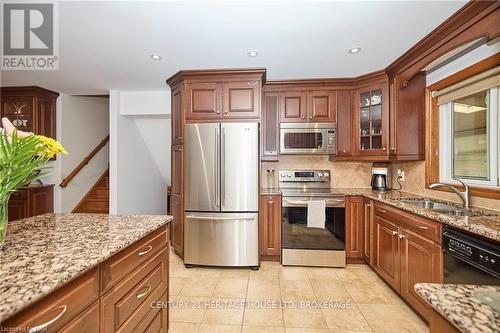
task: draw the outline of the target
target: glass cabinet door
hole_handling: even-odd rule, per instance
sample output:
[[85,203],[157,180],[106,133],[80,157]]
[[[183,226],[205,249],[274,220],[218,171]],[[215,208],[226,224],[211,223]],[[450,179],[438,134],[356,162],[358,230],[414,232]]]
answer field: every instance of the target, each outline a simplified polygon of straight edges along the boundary
[[360,139],[358,148],[360,151],[373,150],[383,150],[382,136],[384,131],[382,119],[382,89],[377,89],[360,93],[359,108],[360,106],[359,119],[359,125],[360,123],[359,134]]

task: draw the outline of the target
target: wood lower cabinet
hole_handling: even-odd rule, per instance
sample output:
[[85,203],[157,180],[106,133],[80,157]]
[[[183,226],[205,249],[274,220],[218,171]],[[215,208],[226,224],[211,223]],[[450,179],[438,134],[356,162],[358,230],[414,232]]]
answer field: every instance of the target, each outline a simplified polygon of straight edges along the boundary
[[274,260],[279,261],[281,256],[281,195],[260,195],[259,226],[260,252],[261,260]]
[[183,258],[184,232],[184,217],[183,198],[177,195],[172,195],[171,200],[171,214],[173,217],[171,224],[171,240],[174,251],[179,257]]
[[372,266],[372,237],[373,233],[372,222],[372,200],[367,198],[363,198],[363,206],[364,204],[363,213],[363,258],[368,265]]
[[41,186],[26,187],[20,189],[12,194],[9,200],[8,212],[9,216],[9,221],[30,217],[47,213],[52,213],[54,209],[53,205],[54,199],[53,189],[55,185],[39,185]]
[[[167,227],[158,229],[90,270],[29,307],[0,324],[0,331],[27,331],[35,327],[44,332],[85,333],[108,332],[159,332],[166,333],[168,329],[168,291],[169,251]],[[106,274],[113,271],[112,275]]]
[[345,240],[346,258],[363,258],[363,235],[364,213],[363,215],[364,202],[363,197],[346,197],[345,206],[346,204],[345,213],[345,219],[346,223],[345,230],[346,235]]
[[429,322],[432,314],[431,309],[417,294],[414,290],[415,283],[443,283],[443,256],[440,242],[441,238],[437,237],[436,233],[441,234],[441,225],[436,222],[424,219],[385,205],[375,204],[373,216],[373,269],[390,285],[425,319]]

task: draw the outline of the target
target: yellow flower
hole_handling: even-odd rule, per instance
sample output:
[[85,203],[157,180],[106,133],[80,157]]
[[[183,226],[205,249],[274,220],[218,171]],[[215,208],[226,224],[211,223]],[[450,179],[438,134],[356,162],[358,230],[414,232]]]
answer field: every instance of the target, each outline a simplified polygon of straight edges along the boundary
[[49,157],[51,158],[57,154],[61,153],[66,154],[67,154],[67,152],[63,146],[57,141],[51,138],[40,135],[35,135],[46,150],[45,154]]

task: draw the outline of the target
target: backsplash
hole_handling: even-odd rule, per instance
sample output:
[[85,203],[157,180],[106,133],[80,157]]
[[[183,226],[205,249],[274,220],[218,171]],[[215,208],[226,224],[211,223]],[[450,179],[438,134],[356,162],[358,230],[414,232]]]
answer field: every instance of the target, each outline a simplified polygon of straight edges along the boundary
[[327,156],[285,156],[281,155],[278,162],[263,162],[262,167],[261,182],[263,187],[269,187],[266,183],[267,169],[275,169],[274,178],[275,186],[278,186],[278,171],[281,170],[307,169],[324,170],[330,170],[332,187],[337,188],[366,188],[370,187],[370,181],[371,163],[361,162],[330,162]]
[[[396,176],[396,168],[402,168],[405,172],[405,181],[401,182],[402,186],[402,191],[426,196],[453,202],[460,203],[462,202],[456,194],[440,191],[427,189],[425,186],[425,161],[418,161],[416,162],[411,162],[396,164],[392,164],[393,186],[397,188]],[[471,205],[473,206],[496,210],[500,210],[500,200],[486,198],[473,196],[471,198]]]

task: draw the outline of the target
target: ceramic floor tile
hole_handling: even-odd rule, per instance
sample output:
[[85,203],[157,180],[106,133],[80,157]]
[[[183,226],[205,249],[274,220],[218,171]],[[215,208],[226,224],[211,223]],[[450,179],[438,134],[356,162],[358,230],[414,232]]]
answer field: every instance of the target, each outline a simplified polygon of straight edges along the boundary
[[185,297],[187,296],[192,297],[211,297],[215,288],[218,279],[204,278],[188,278],[178,296]]
[[178,322],[170,321],[169,326],[169,333],[190,333],[197,332],[198,328],[201,325],[197,323],[192,323]]
[[241,331],[241,326],[239,325],[230,325],[210,324],[201,324],[198,329],[197,333],[240,333]]
[[315,295],[309,280],[282,280],[280,282],[281,298],[284,300],[316,300]]
[[169,282],[169,295],[172,296],[177,296],[180,292],[185,283],[185,279],[176,277],[170,277]]
[[404,313],[395,306],[391,304],[357,304],[360,310],[374,332],[417,332],[417,328],[412,324],[412,320],[408,315]]
[[280,300],[281,297],[280,290],[279,280],[270,281],[266,280],[254,280],[250,279],[248,285],[247,299],[256,300]]
[[323,329],[307,328],[294,328],[286,327],[286,333],[328,333],[332,332],[327,329]]
[[282,326],[276,326],[272,327],[270,326],[266,327],[260,326],[249,326],[243,325],[242,329],[242,333],[285,333],[285,328]]
[[278,308],[268,308],[260,309],[249,308],[245,309],[243,325],[246,326],[258,326],[271,327],[275,326],[280,327],[284,325],[283,317],[283,313],[282,309]]
[[250,274],[251,270],[246,268],[247,269],[222,268],[224,269],[220,269],[220,277],[222,278],[243,279],[248,279]]
[[355,305],[351,305],[349,308],[329,309],[323,309],[322,311],[326,322],[329,329],[334,331],[349,330],[370,331],[371,329],[368,323],[362,314],[359,310]]
[[244,309],[244,299],[216,298],[212,298],[209,303],[203,319],[202,323],[207,324],[235,325],[241,325],[243,320]]
[[288,330],[288,328],[309,328],[326,329],[327,325],[322,312],[320,309],[285,309],[283,310],[285,326]]
[[385,290],[376,282],[362,281],[351,281],[344,283],[345,287],[351,296],[354,301],[358,304],[390,304],[389,299],[387,298]]
[[308,273],[309,279],[312,279],[324,281],[338,281],[338,277],[337,276],[336,271],[341,269],[331,268],[322,268],[314,267],[312,268],[308,268]]
[[198,323],[202,322],[204,315],[206,311],[206,305],[208,301],[209,303],[210,298],[184,297],[179,297],[171,301],[171,304],[169,310],[169,320],[177,322]]
[[308,269],[304,267],[283,267],[280,273],[280,279],[283,280],[308,280],[309,278],[308,273]]
[[218,280],[218,281],[213,294],[213,297],[219,297],[240,298],[245,298],[247,292],[248,280],[243,279],[229,279],[223,278]]
[[347,302],[354,303],[353,299],[347,290],[343,285],[344,283],[336,280],[327,282],[322,280],[311,279],[311,283],[317,299],[322,301],[343,302]]

